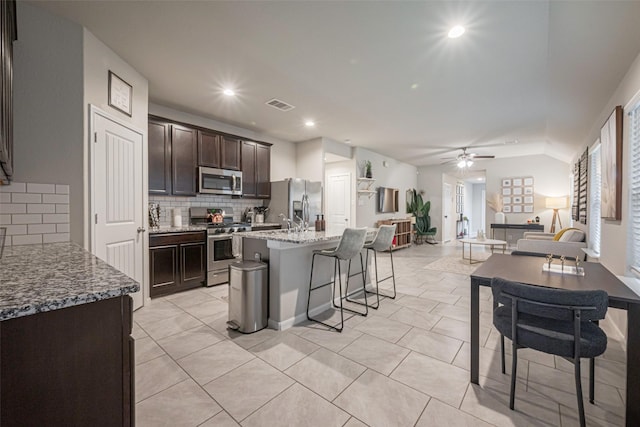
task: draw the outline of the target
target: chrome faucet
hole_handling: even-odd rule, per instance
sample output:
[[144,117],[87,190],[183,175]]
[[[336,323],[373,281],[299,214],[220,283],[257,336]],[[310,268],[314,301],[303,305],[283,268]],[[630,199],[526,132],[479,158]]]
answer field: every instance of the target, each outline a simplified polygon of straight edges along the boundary
[[298,224],[296,226],[296,231],[298,232],[307,231],[308,227],[308,223],[303,220],[303,219],[296,215],[294,215],[297,220],[298,220]]
[[280,213],[279,216],[280,217],[282,218],[282,221],[286,223],[287,231],[290,232],[292,223],[291,219],[287,218],[283,213]]

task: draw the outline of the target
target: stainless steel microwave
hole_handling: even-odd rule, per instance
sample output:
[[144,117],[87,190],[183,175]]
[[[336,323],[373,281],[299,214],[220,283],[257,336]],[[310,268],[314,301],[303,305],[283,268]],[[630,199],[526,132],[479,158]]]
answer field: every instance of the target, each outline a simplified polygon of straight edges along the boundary
[[241,196],[242,194],[242,171],[237,171],[211,168],[207,167],[198,167],[198,192],[210,194],[234,195]]

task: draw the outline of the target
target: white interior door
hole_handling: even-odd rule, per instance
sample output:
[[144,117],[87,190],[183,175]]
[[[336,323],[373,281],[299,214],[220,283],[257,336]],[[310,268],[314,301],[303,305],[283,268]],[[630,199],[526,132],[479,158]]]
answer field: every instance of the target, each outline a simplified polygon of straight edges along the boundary
[[326,209],[327,228],[341,232],[347,227],[351,226],[351,211],[350,207],[351,203],[351,173],[341,173],[337,174],[328,175],[326,189]]
[[145,239],[143,215],[144,211],[143,184],[143,134],[115,121],[99,110],[92,108],[91,117],[93,141],[92,145],[92,182],[91,189],[92,211],[92,250],[95,255],[140,283],[140,291],[132,295],[135,309],[143,305],[144,263],[144,239]]
[[450,234],[451,230],[450,224],[451,220],[452,191],[452,186],[448,183],[443,183],[443,198],[442,202],[443,210],[443,218],[442,222],[443,226],[443,241],[447,242],[451,240]]

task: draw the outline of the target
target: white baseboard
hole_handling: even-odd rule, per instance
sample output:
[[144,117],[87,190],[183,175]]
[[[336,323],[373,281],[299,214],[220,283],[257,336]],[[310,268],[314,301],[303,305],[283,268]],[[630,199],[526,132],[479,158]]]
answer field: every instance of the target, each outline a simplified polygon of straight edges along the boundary
[[[285,330],[290,328],[297,324],[301,323],[307,320],[306,311],[299,314],[294,317],[278,322],[270,318],[268,321],[269,328],[277,330]],[[324,304],[314,308],[310,310],[310,315],[314,316],[323,312],[331,308],[330,301]]]

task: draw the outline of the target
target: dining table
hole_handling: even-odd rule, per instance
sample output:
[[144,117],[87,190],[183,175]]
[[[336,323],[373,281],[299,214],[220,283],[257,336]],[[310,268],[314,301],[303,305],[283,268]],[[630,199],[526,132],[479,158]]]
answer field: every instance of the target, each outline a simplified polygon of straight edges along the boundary
[[[640,426],[640,344],[640,297],[600,263],[584,262],[578,266],[583,269],[584,275],[571,274],[552,271],[543,271],[544,264],[548,262],[545,258],[538,257],[503,254],[493,254],[470,275],[471,293],[471,343],[470,378],[472,383],[479,384],[479,374],[480,332],[479,326],[480,308],[479,309],[480,286],[490,287],[492,279],[497,277],[525,284],[568,290],[603,290],[607,292],[609,307],[625,310],[627,315],[626,358],[626,393],[625,426]],[[574,262],[567,262],[567,266],[573,266]],[[558,265],[558,260],[552,261]]]

